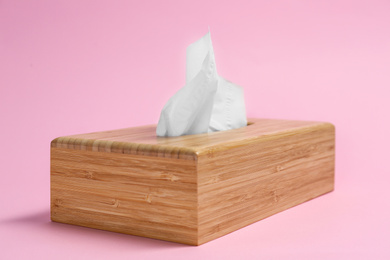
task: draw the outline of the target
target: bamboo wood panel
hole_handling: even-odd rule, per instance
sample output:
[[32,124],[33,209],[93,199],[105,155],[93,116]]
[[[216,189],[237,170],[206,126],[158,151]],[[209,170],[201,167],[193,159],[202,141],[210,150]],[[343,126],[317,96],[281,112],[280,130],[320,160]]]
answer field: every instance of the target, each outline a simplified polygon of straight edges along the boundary
[[314,127],[309,131],[296,131],[292,134],[279,138],[265,138],[259,142],[218,152],[214,154],[206,154],[198,158],[198,206],[199,245],[279,212],[333,190],[334,186],[334,128],[331,124]]
[[156,137],[154,125],[62,137],[54,139],[51,144],[51,217],[53,221],[78,225],[194,245],[199,245],[219,237],[281,211],[333,190],[334,184],[335,129],[330,123],[250,118],[248,127],[232,130],[205,134],[176,137]]
[[217,149],[228,149],[232,147],[245,145],[253,142],[259,139],[269,136],[288,134],[299,129],[305,129],[323,124],[318,122],[265,119],[261,119],[249,118],[247,127],[232,130],[194,135],[190,135],[175,137],[156,137],[156,125],[145,126],[83,134],[60,137],[53,140],[51,144],[52,147],[65,148],[79,150],[84,150],[142,155],[196,160],[198,154]]
[[51,147],[51,217],[53,221],[142,236],[189,244],[197,244],[197,201],[196,166],[195,161],[166,158],[155,158],[150,161],[148,157],[128,154],[107,153]]

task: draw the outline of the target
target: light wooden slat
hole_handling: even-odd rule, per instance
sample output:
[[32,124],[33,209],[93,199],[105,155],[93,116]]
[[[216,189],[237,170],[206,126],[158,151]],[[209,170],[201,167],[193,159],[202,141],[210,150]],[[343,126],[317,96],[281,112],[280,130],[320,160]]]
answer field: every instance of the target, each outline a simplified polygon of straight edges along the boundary
[[197,218],[196,175],[192,174],[196,169],[195,161],[167,158],[150,161],[143,156],[138,155],[111,153],[83,150],[76,150],[52,147],[51,152],[51,217],[54,221],[108,230],[142,236],[147,233],[149,237],[191,244],[197,241]]
[[51,217],[53,221],[104,230],[127,234],[165,240],[174,242],[178,242],[186,244],[193,245],[197,243],[197,233],[195,229],[182,226],[178,226],[173,223],[164,225],[160,223],[147,222],[140,220],[136,221],[125,216],[121,216],[116,214],[91,211],[92,210],[79,209],[63,207],[51,207]]
[[199,213],[198,217],[199,233],[199,244],[204,243],[276,213],[333,190],[334,186],[334,129],[332,125],[323,124],[308,131],[296,131],[292,134],[279,138],[263,138],[254,144],[228,149],[212,155],[206,153],[198,158],[198,183]]
[[321,123],[315,122],[283,120],[261,119],[248,118],[250,125],[242,128],[220,132],[174,137],[157,137],[155,132],[156,126],[154,125],[99,132],[61,137],[54,139],[51,144],[52,147],[86,150],[132,154],[137,154],[150,156],[186,159],[195,160],[197,155],[202,152],[207,152],[214,149],[227,149],[239,145],[245,145],[265,136],[275,136],[275,134],[290,134],[299,129],[302,131],[311,127],[321,125]]

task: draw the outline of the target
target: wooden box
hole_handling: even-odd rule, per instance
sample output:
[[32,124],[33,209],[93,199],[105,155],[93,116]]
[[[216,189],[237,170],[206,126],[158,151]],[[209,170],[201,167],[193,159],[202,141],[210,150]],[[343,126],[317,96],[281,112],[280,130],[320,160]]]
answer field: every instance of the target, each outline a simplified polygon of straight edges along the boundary
[[213,133],[175,137],[156,137],[154,125],[55,138],[51,143],[51,217],[53,221],[159,239],[194,245],[200,245],[284,210],[333,190],[334,182],[335,130],[330,123],[263,119],[248,119],[248,126],[238,129]]

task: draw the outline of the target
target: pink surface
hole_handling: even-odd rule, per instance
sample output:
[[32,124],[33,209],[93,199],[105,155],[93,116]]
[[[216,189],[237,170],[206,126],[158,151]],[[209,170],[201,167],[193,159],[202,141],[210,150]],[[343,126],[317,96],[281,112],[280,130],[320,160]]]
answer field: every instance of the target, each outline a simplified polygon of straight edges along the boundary
[[[245,1],[121,1],[18,1],[2,0],[0,4],[0,73],[1,157],[0,172],[0,259],[229,259],[390,259],[390,188],[389,152],[390,142],[389,101],[390,91],[390,1]],[[257,117],[328,121],[336,125],[337,136],[336,153],[336,190],[332,193],[293,208],[199,247],[195,247],[50,222],[49,217],[49,142],[58,136],[156,123],[162,106],[185,82],[185,47],[206,33],[210,25],[219,74],[244,87],[248,116]]]

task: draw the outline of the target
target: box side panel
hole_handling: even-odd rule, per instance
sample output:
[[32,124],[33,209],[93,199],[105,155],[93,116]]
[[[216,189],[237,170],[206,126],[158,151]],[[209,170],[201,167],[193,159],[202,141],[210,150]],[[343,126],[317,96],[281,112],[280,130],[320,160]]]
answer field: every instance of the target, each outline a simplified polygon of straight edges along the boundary
[[271,135],[244,146],[218,152],[211,151],[198,158],[199,206],[199,245],[279,212],[333,190],[334,186],[334,150],[335,140],[334,127],[330,124],[321,124],[323,125],[298,130],[285,135]]
[[51,219],[54,221],[129,234],[195,245],[197,241],[197,210],[196,161],[125,154],[88,151],[51,147]]

